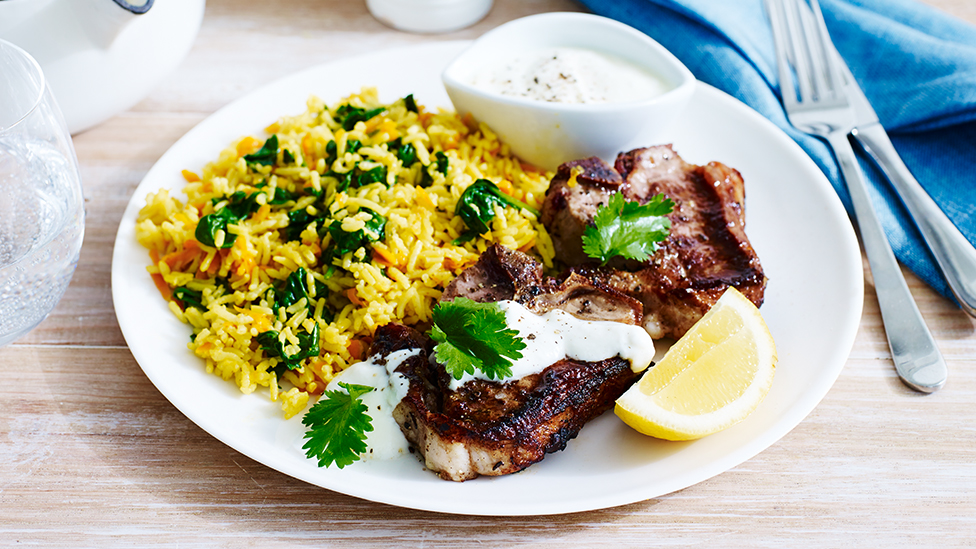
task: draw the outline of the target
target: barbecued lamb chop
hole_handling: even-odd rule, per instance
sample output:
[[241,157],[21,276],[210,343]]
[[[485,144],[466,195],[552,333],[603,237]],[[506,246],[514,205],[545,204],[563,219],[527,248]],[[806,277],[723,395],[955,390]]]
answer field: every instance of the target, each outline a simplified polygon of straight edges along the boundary
[[[408,380],[408,391],[392,413],[406,437],[424,456],[426,467],[448,480],[463,481],[482,475],[496,476],[517,472],[543,459],[546,454],[563,449],[585,424],[613,406],[614,402],[639,376],[629,361],[617,356],[593,363],[565,358],[535,374],[499,381],[473,379],[454,389],[446,369],[431,359],[433,345],[426,337],[407,327],[392,324],[378,328],[369,354],[384,356],[399,349],[420,348],[424,351],[404,362],[394,371]],[[543,279],[541,265],[522,253],[495,246],[447,288],[442,300],[462,296],[478,301],[515,300],[539,314],[558,307],[582,319],[599,320],[613,319],[639,326],[642,307],[631,298],[575,275],[561,282]]]
[[[621,153],[612,168],[597,157],[562,164],[552,181],[543,206],[541,219],[553,240],[557,258],[571,267],[571,271],[595,283],[628,294],[643,303],[644,328],[655,338],[679,338],[713,305],[729,286],[735,287],[758,306],[762,304],[766,280],[757,255],[745,234],[744,183],[738,171],[718,162],[699,166],[686,163],[668,144]],[[675,208],[669,216],[672,224],[670,235],[647,262],[615,260],[604,267],[597,266],[582,250],[581,236],[600,205],[608,202],[609,196],[618,191],[628,200],[645,203],[660,192],[675,202]]]

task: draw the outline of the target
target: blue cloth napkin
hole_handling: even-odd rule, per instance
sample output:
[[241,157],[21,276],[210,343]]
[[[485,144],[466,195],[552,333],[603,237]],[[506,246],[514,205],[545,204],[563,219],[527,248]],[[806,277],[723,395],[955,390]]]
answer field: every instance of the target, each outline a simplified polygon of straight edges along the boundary
[[[976,27],[913,0],[821,0],[821,7],[833,41],[878,114],[900,155],[917,179],[969,240],[976,243]],[[676,55],[699,79],[728,93],[760,112],[790,135],[821,167],[850,213],[850,200],[833,156],[824,143],[790,127],[781,104],[772,36],[762,0],[580,0],[595,13],[624,22],[648,34]],[[951,299],[951,293],[906,210],[881,173],[863,156],[860,162],[869,180],[871,195],[896,256],[930,286]]]

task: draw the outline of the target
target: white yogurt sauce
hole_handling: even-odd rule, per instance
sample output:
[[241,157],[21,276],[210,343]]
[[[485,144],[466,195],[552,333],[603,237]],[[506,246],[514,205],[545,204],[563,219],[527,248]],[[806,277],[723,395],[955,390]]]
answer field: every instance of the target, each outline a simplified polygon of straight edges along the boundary
[[[631,362],[631,367],[636,373],[646,369],[655,355],[654,341],[642,327],[610,321],[588,321],[579,319],[561,310],[553,310],[542,315],[535,314],[517,302],[506,300],[497,303],[505,313],[507,326],[518,330],[519,336],[526,345],[521,358],[512,363],[512,379],[519,379],[528,375],[540,372],[557,361],[567,358],[591,362],[595,362],[618,356]],[[459,380],[451,380],[451,389],[455,390],[471,379],[490,379],[478,370],[474,375],[466,374]]]
[[650,99],[666,92],[671,88],[660,78],[641,67],[617,57],[582,48],[560,47],[527,52],[476,73],[470,82],[476,87],[499,94],[522,97],[540,101],[563,103],[623,103]]
[[340,382],[374,387],[374,390],[360,397],[363,403],[367,406],[373,431],[367,432],[366,444],[368,449],[362,457],[366,459],[392,459],[409,452],[409,445],[392,415],[393,410],[406,394],[408,382],[404,376],[393,371],[407,359],[420,353],[420,349],[406,349],[391,353],[386,356],[386,364],[382,365],[375,363],[380,357],[375,356],[366,361],[354,364],[336,375],[327,387],[327,391],[346,391],[338,386]]

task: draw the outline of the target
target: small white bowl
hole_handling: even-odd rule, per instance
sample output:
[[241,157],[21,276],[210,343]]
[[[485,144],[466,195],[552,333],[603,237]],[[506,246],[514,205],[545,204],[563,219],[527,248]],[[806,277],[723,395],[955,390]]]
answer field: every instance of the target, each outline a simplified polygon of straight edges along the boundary
[[[553,170],[563,162],[593,156],[610,161],[627,146],[651,146],[656,142],[689,101],[694,90],[695,78],[683,64],[661,45],[636,29],[604,17],[579,13],[548,13],[521,18],[498,27],[480,37],[444,70],[442,79],[449,97],[460,115],[471,114],[475,119],[488,125],[523,160],[544,169]],[[529,52],[557,47],[588,49],[630,62],[663,80],[669,90],[649,99],[623,103],[556,103],[486,91],[473,85],[474,76],[505,59]]]
[[402,31],[420,33],[444,33],[462,29],[474,24],[484,18],[492,7],[493,0],[366,0],[367,7],[376,19],[389,26]]

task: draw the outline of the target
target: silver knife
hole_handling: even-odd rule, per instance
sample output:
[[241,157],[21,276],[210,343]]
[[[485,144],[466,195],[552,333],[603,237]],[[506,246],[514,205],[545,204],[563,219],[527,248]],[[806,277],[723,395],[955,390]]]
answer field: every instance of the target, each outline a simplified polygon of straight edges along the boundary
[[839,53],[834,49],[844,74],[847,95],[856,112],[856,126],[850,133],[871,157],[889,180],[909,212],[929,249],[932,253],[952,292],[966,313],[976,318],[976,249],[949,219],[913,176],[896,151],[872,107]]

